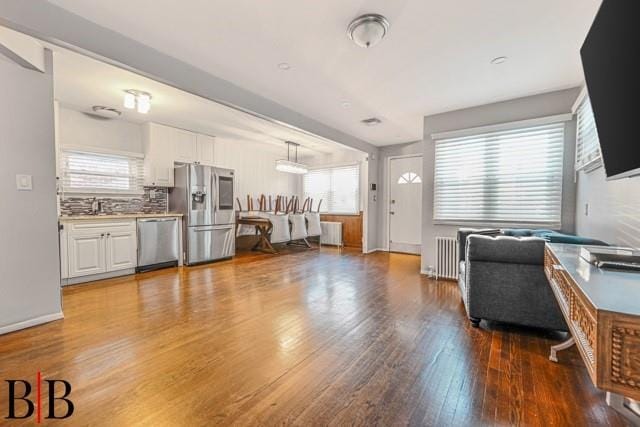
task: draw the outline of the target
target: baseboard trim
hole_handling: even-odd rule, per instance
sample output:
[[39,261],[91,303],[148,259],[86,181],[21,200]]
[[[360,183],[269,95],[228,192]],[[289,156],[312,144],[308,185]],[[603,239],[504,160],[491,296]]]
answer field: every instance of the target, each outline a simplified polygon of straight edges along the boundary
[[387,249],[383,248],[374,248],[364,252],[367,254],[380,251],[385,252],[387,252]]
[[57,320],[64,318],[62,311],[55,313],[46,315],[23,321],[9,325],[0,327],[0,335],[1,335],[35,326]]

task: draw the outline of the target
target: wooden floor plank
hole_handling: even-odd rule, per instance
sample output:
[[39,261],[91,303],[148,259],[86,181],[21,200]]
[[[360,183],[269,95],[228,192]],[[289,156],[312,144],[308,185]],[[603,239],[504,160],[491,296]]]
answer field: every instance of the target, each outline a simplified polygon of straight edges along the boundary
[[[280,255],[245,254],[234,260],[190,268],[173,268],[63,289],[65,319],[0,337],[0,373],[7,378],[32,378],[39,369],[45,377],[67,379],[72,385],[76,412],[66,425],[427,425],[448,426],[487,425],[624,425],[622,419],[604,403],[604,394],[593,387],[575,349],[562,353],[560,365],[548,361],[548,347],[563,338],[560,334],[488,323],[477,329],[470,327],[455,282],[436,282],[420,275],[420,257],[383,253],[364,255],[351,250],[282,248]],[[31,425],[30,419],[10,425]]]

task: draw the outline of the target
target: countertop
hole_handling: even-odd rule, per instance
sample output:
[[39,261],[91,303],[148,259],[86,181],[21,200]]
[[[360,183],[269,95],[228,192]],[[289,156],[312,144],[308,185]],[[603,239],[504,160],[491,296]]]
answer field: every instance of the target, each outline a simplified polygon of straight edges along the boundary
[[640,316],[640,273],[636,272],[607,269],[601,269],[589,263],[579,256],[581,245],[547,243],[547,245],[571,277],[577,284],[596,309],[622,313],[630,315]]
[[181,217],[184,215],[177,213],[133,213],[129,214],[120,214],[98,215],[82,215],[62,216],[58,217],[60,222],[78,221],[91,220],[102,220],[125,219],[152,218],[175,217]]

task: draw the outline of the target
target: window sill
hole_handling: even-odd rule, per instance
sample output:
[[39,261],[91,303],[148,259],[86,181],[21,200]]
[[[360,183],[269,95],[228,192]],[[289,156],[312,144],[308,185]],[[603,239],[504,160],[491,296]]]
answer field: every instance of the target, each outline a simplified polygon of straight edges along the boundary
[[561,223],[531,223],[499,222],[488,222],[466,221],[461,220],[455,221],[434,220],[432,224],[437,225],[463,227],[482,228],[533,228],[542,229],[561,230]]

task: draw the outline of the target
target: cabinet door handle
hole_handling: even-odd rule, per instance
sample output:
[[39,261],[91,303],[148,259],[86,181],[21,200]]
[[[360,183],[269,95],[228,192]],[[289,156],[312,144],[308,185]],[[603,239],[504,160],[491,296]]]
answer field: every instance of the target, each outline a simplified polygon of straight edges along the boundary
[[105,237],[105,235],[103,232],[100,237],[103,238]]
[[107,233],[107,237],[110,237],[112,235],[109,233]]

